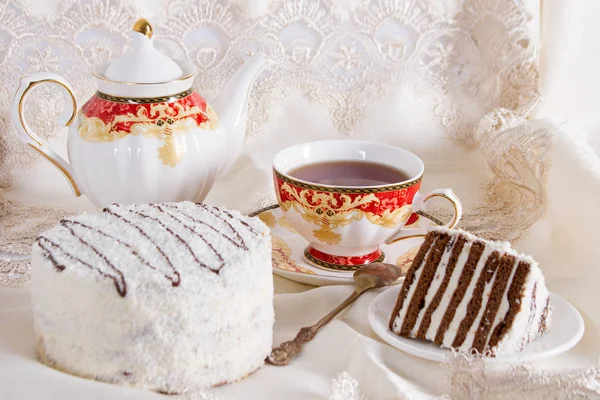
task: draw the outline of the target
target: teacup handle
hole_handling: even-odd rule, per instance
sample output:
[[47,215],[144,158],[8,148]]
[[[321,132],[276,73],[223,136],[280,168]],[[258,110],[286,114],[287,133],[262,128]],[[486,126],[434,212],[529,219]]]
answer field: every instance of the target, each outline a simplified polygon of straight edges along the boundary
[[420,228],[402,228],[385,241],[387,245],[405,239],[422,236],[425,236],[429,230],[432,222],[429,215],[426,210],[426,204],[428,200],[437,197],[443,198],[449,201],[453,207],[453,218],[448,224],[436,224],[436,226],[443,226],[449,228],[454,228],[461,219],[463,210],[461,202],[451,189],[435,189],[424,195],[416,192],[412,205],[412,212],[424,217],[419,219]]
[[58,85],[62,88],[63,95],[65,99],[66,109],[59,117],[59,124],[63,126],[69,126],[75,119],[77,111],[77,102],[70,84],[63,78],[56,74],[46,72],[42,72],[27,76],[22,77],[18,88],[13,99],[12,110],[12,118],[19,133],[20,140],[34,149],[61,171],[68,180],[76,196],[80,196],[81,193],[75,181],[73,172],[71,166],[66,160],[56,153],[33,131],[26,121],[24,115],[24,105],[28,94],[32,88],[41,83],[53,83]]

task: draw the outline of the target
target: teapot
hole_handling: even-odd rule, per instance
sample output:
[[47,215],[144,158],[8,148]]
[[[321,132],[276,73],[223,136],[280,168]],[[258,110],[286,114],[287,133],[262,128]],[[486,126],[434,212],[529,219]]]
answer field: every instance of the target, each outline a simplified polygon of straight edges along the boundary
[[[99,208],[115,203],[128,204],[191,200],[202,201],[208,193],[217,177],[230,167],[242,149],[246,128],[248,99],[253,82],[270,61],[261,54],[256,54],[246,60],[225,85],[212,107],[192,86],[196,72],[191,63],[183,60],[173,60],[153,47],[153,27],[146,19],[139,19],[134,25],[131,33],[133,45],[122,56],[92,70],[98,91],[78,110],[72,87],[64,78],[56,74],[44,72],[22,77],[12,105],[12,117],[22,141],[31,147],[61,171],[77,196],[84,194]],[[30,127],[24,117],[25,101],[32,88],[41,83],[56,83],[64,94],[66,109],[59,118],[59,124],[69,127],[68,146],[68,161],[57,154]]]

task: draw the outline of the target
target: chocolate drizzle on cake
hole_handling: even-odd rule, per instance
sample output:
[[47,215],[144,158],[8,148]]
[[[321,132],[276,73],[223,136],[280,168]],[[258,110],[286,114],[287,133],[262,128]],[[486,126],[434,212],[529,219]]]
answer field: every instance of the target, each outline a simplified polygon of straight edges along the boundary
[[235,218],[230,212],[225,210],[224,213],[228,216],[233,220],[237,220],[243,225],[250,231],[254,234],[257,234],[256,230],[246,222],[240,219]]
[[[227,226],[231,228],[238,237],[238,242],[229,236],[210,225],[205,222],[195,218],[187,214],[185,214],[187,218],[194,222],[205,226],[210,229],[217,234],[221,236],[227,240],[235,246],[239,248],[247,249],[243,240],[240,235],[233,227],[229,222],[225,220],[220,216],[216,214],[211,210],[207,210],[216,217],[225,222]],[[160,211],[166,213],[172,217],[172,215],[160,207],[161,206],[156,206]],[[167,208],[178,210],[172,205],[168,205]],[[183,224],[179,219],[178,221]]]
[[[216,212],[214,208],[210,208],[202,203],[194,203],[199,207],[203,209],[208,211],[217,218],[224,222],[231,230],[236,236],[237,243],[233,242],[228,236],[224,235],[226,237],[239,247],[247,250],[248,248],[243,238],[230,222],[221,215]],[[227,211],[225,211],[225,214],[228,215],[231,220],[236,220],[241,223],[245,226],[253,233],[255,233],[254,229],[244,221],[236,218],[233,215]]]
[[[159,271],[159,269],[155,267],[142,256],[139,253],[139,252],[130,245],[122,240],[112,235],[110,235],[98,229],[77,221],[65,219],[61,221],[61,225],[67,227],[70,225],[74,225],[82,227],[99,234],[105,237],[115,241],[125,247],[144,265],[156,271]],[[159,251],[166,259],[173,272],[173,277],[166,274],[163,274],[167,279],[171,281],[172,286],[178,286],[180,283],[180,276],[179,272],[175,269],[169,259],[165,255],[163,251],[157,246],[155,246]],[[147,235],[144,237],[148,237]]]
[[164,259],[172,270],[173,272],[173,278],[165,274],[165,277],[171,281],[173,286],[179,286],[181,280],[179,272],[175,268],[171,260],[165,253],[162,248],[152,241],[150,237],[145,231],[123,216],[113,212],[109,208],[105,208],[104,211],[106,213],[117,218],[138,231],[149,243],[153,245],[155,249],[159,252]]
[[[61,272],[67,268],[63,264],[59,263],[55,257],[50,250],[46,247],[42,241],[47,242],[54,247],[63,251],[61,247],[56,244],[43,237],[39,237],[37,240],[38,245],[42,248],[42,250],[44,257],[48,258],[53,265],[56,271]],[[65,254],[69,256],[69,254]],[[75,258],[76,257],[70,257]]]
[[[58,263],[55,256],[47,245],[57,250],[69,259],[76,261],[80,264],[98,272],[103,276],[112,280],[120,297],[125,297],[127,293],[127,285],[121,271],[117,269],[104,257],[100,255],[117,275],[110,274],[84,261],[80,258],[68,252],[58,244],[43,236],[39,236],[36,243],[40,246],[45,257],[52,262],[54,266],[58,271],[62,271],[66,269],[65,265]],[[75,235],[81,242],[93,249],[93,251],[98,252],[83,240]]]
[[[199,233],[192,227],[186,224],[182,221],[176,216],[172,214],[165,212],[163,208],[158,205],[153,204],[151,206],[160,212],[166,214],[174,220],[178,222],[181,226],[194,235],[202,240],[212,251],[217,257],[221,263],[218,268],[213,268],[198,260],[197,256],[194,256],[198,261],[200,265],[218,274],[218,272],[224,264],[224,261],[222,256],[214,247],[203,235]],[[193,255],[193,251],[188,243],[186,242],[178,235],[171,230],[159,220],[155,218],[144,215],[145,216],[153,219],[166,228],[173,234],[179,238],[179,240],[183,242]],[[209,226],[205,222],[204,225]]]
[[444,229],[436,229],[427,235],[408,272],[389,322],[390,329],[397,335],[431,341],[444,347],[450,347],[468,352],[476,352],[495,357],[497,348],[520,351],[523,346],[547,330],[547,322],[550,314],[548,293],[540,270],[531,258],[519,255],[506,244],[488,242],[463,232]]
[[[163,222],[156,218],[148,215],[144,213],[137,211],[131,211],[135,214],[139,216],[153,221],[157,223],[163,228],[171,235],[177,239],[182,245],[184,245],[189,252],[193,257],[195,259],[196,263],[207,269],[212,270],[206,264],[200,261],[190,246],[180,235],[176,233],[170,228],[163,223]],[[192,231],[194,234],[196,233]]]
[[[181,208],[174,204],[165,203],[146,206],[127,206],[113,205],[102,210],[105,216],[115,219],[108,224],[94,222],[94,218],[76,217],[62,220],[60,224],[62,229],[82,247],[89,250],[97,260],[79,257],[65,249],[73,246],[45,236],[40,236],[37,241],[44,255],[59,273],[72,265],[72,260],[112,280],[120,296],[125,297],[127,293],[127,286],[123,272],[117,268],[117,259],[121,262],[128,262],[120,257],[110,256],[111,252],[104,252],[97,242],[99,238],[113,242],[127,251],[142,265],[163,275],[175,287],[179,286],[182,280],[180,272],[175,268],[173,260],[177,257],[173,250],[173,240],[188,252],[196,264],[218,275],[225,264],[224,254],[216,249],[216,241],[222,238],[234,249],[249,250],[241,232],[236,229],[232,222],[240,223],[255,237],[257,232],[251,225],[230,213],[217,208],[199,204],[194,207],[191,202],[185,207]],[[132,228],[145,240],[141,242],[133,242],[123,235],[123,227],[120,223]],[[211,266],[206,263],[206,249],[214,256]],[[165,233],[159,233],[160,240],[154,239],[151,233],[157,228]],[[203,250],[199,243],[190,240],[190,236],[198,239],[206,246]],[[171,247],[163,246],[167,237],[171,237]],[[191,235],[178,234],[178,227]],[[155,254],[160,258],[150,258],[150,254]],[[202,215],[211,216],[203,221]],[[95,218],[105,218],[98,214]],[[71,261],[63,261],[63,257]],[[167,216],[166,221],[161,215]],[[139,220],[146,221],[140,224]]]

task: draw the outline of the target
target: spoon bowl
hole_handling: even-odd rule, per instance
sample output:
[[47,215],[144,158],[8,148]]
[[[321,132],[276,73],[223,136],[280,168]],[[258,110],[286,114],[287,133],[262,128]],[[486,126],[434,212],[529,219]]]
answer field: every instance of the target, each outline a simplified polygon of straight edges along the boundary
[[400,278],[405,276],[405,274],[400,267],[390,263],[376,262],[362,267],[355,271],[353,275],[355,282],[356,291],[362,289],[362,291],[374,288],[377,288],[391,285],[397,282]]

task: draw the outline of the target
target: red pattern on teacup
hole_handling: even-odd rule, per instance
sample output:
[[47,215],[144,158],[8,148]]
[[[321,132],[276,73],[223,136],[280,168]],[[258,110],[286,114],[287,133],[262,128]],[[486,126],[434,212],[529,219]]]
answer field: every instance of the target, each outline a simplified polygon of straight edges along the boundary
[[[322,252],[309,245],[306,250],[309,256],[307,258],[310,263],[315,263],[315,260],[324,264],[319,266],[324,266],[334,268],[337,266],[358,266],[374,262],[382,258],[382,251],[379,249],[372,253],[360,256],[337,256]],[[313,260],[309,259],[313,257]]]
[[[286,209],[286,205],[299,204],[302,208],[319,217],[334,223],[333,219],[341,214],[345,214],[354,210],[358,210],[367,216],[371,222],[390,227],[396,226],[400,222],[406,222],[411,215],[404,213],[404,215],[394,214],[399,210],[411,204],[415,195],[420,189],[420,180],[415,181],[407,187],[394,190],[385,189],[377,190],[366,190],[356,189],[356,192],[342,193],[330,191],[325,187],[319,190],[302,187],[289,181],[285,181],[276,175],[274,179],[276,190],[280,204]],[[416,220],[416,216],[410,219]],[[399,220],[395,217],[404,218]]]

